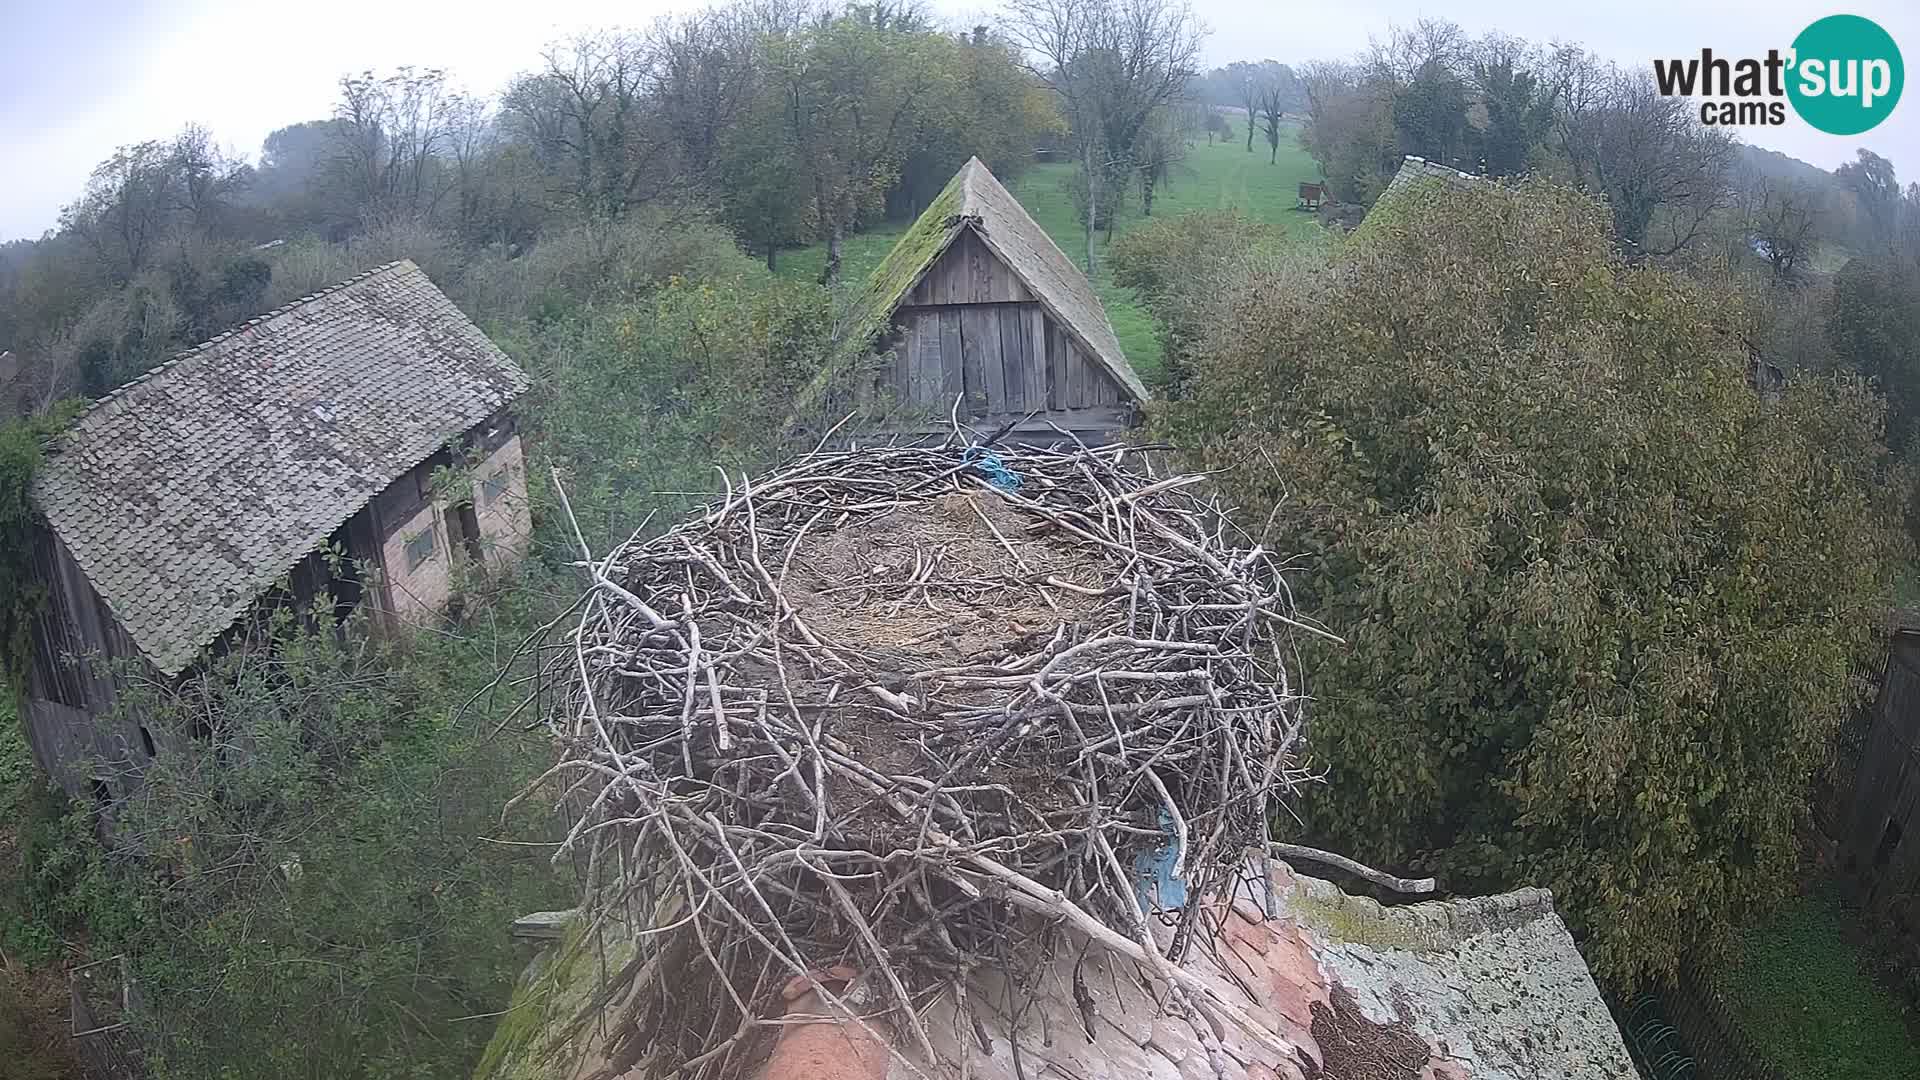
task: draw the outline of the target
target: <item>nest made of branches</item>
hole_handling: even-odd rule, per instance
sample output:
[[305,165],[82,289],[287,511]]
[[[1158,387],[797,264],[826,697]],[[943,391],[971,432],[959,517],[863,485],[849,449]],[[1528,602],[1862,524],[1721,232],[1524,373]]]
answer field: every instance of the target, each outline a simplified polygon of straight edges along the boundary
[[[548,698],[563,754],[552,772],[574,821],[564,849],[587,863],[592,926],[637,938],[637,952],[595,1000],[623,1002],[608,1056],[610,1074],[745,1076],[765,1053],[767,1021],[798,986],[927,1063],[938,1061],[921,1016],[934,995],[959,995],[982,964],[1030,971],[1065,926],[1159,974],[1184,1006],[1238,1024],[1246,1015],[1177,968],[1217,904],[1267,842],[1270,813],[1303,777],[1294,760],[1303,719],[1290,668],[1292,635],[1313,630],[1293,614],[1281,560],[1236,531],[1200,476],[1156,476],[1151,450],[946,447],[814,452],[756,480],[738,479],[708,510],[664,532],[581,562],[592,581],[567,642],[547,655]],[[1147,879],[1177,879],[1188,893],[1168,944],[1154,943]]]

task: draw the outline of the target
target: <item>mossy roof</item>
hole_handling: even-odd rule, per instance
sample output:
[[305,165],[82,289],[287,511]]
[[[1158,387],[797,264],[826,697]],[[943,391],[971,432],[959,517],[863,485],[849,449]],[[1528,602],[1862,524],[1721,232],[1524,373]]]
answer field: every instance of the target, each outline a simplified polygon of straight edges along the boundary
[[1151,396],[1125,357],[1109,320],[1089,280],[976,156],[964,165],[903,236],[873,274],[856,310],[863,332],[875,338],[886,331],[894,312],[963,231],[971,229],[1018,277],[1060,323],[1138,401]]
[[1417,208],[1433,199],[1447,196],[1459,191],[1471,191],[1490,182],[1487,178],[1464,172],[1415,155],[1407,155],[1387,187],[1368,211],[1355,235],[1363,237],[1383,222],[1417,212]]

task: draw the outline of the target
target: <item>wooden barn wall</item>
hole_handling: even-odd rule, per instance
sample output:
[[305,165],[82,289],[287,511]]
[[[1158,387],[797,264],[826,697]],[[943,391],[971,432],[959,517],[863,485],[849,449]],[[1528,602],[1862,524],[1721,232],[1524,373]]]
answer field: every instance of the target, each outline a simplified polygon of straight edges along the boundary
[[1903,633],[1893,636],[1886,671],[1874,707],[1872,723],[1854,782],[1844,834],[1838,838],[1842,868],[1860,875],[1869,902],[1920,886],[1920,760],[1920,635]]
[[961,417],[979,426],[991,426],[1038,411],[1020,433],[1055,438],[1054,425],[1101,442],[1130,424],[1132,406],[1121,385],[1065,330],[1010,268],[972,231],[962,232],[895,311],[891,365],[883,365],[869,389],[899,408],[890,429],[896,434],[943,425],[958,398]]
[[93,780],[105,780],[105,793],[115,798],[125,793],[124,774],[145,766],[147,743],[153,739],[133,718],[112,716],[120,692],[116,669],[130,664],[147,677],[157,678],[130,637],[121,628],[66,548],[51,531],[42,530],[34,551],[36,577],[46,586],[46,599],[30,630],[34,652],[24,693],[26,735],[36,760],[63,789],[83,800],[98,796]]
[[1038,300],[1007,265],[986,246],[972,230],[961,233],[910,294],[902,302],[902,306],[913,307],[1010,302],[1027,303]]
[[1037,303],[996,303],[901,309],[896,316],[898,335],[889,382],[895,400],[906,407],[946,414],[957,397],[963,397],[962,414],[977,420],[1037,410],[1054,412],[1119,406],[1125,399],[1119,383]]

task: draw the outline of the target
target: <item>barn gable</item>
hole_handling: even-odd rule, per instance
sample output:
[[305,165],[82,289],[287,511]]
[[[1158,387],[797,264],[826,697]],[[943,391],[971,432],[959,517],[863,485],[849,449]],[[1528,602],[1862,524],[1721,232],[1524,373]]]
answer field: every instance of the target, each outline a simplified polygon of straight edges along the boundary
[[960,416],[986,426],[1039,413],[1025,422],[1036,437],[1059,427],[1103,439],[1126,427],[1148,392],[1124,356],[1090,283],[977,158],[964,166],[877,269],[861,307],[867,330],[892,361],[876,372],[874,387],[908,410],[945,417],[959,404]]

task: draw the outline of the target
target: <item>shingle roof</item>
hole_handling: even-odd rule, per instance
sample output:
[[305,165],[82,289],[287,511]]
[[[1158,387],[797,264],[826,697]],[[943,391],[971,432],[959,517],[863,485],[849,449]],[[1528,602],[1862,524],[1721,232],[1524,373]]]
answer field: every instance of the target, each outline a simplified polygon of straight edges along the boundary
[[876,270],[862,307],[875,322],[889,317],[964,229],[972,229],[1021,279],[1040,301],[1137,401],[1151,396],[1125,357],[1106,314],[1088,279],[977,157],[973,157],[958,172]]
[[514,398],[529,385],[525,374],[460,312],[411,261],[394,262],[256,319],[182,354],[100,400],[77,421],[34,478],[35,501],[122,626],[160,673],[174,675],[241,615],[264,590],[397,478]]
[[1407,155],[1386,188],[1375,202],[1374,209],[1406,199],[1421,190],[1430,190],[1439,184],[1466,190],[1486,182],[1485,178],[1437,163],[1415,155]]

